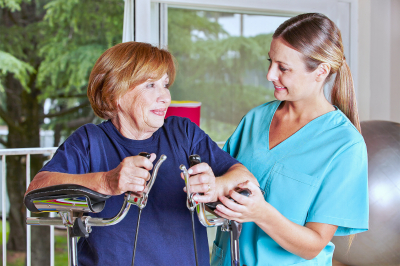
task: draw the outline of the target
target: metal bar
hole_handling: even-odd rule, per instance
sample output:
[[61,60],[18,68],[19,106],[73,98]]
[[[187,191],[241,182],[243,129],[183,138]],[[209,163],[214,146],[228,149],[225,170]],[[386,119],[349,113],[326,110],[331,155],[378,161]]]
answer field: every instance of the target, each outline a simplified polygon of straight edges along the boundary
[[7,256],[6,251],[6,212],[6,178],[6,155],[2,155],[2,230],[3,234],[2,232],[3,256],[3,265],[7,265],[7,259],[6,261]]
[[[51,262],[50,266],[54,266],[55,264],[55,241],[54,226],[50,226],[50,264]],[[49,216],[50,217],[55,217],[55,213],[51,212]],[[53,157],[54,153],[53,151],[50,155],[50,160]]]
[[30,225],[54,225],[65,226],[61,217],[27,217],[26,219],[26,223]]
[[[54,225],[50,226],[50,266],[54,266],[55,264],[55,244],[54,229]],[[49,216],[52,217],[54,217],[54,213],[52,211]]]
[[37,154],[54,153],[57,149],[57,147],[51,147],[49,148],[25,148],[7,149],[0,149],[0,155],[20,155],[33,154]]
[[72,227],[67,227],[68,241],[68,256],[69,266],[77,266],[78,261],[77,256],[77,237],[72,237],[71,234]]
[[[28,225],[26,225],[27,229],[26,239],[27,249],[27,266],[31,266],[31,227]],[[27,189],[30,183],[30,154],[26,154],[26,189]],[[30,212],[27,208],[26,210],[26,217],[28,217],[30,216]]]

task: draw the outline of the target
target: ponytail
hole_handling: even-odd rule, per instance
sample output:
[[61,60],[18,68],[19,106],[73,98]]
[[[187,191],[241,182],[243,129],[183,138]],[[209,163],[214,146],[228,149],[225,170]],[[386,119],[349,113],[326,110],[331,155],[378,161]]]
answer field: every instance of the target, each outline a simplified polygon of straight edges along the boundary
[[336,76],[331,95],[331,103],[336,106],[344,113],[361,134],[361,129],[359,119],[353,82],[352,76],[348,65],[345,60],[341,35],[340,31],[332,21],[324,15],[316,13],[303,14],[290,18],[280,25],[273,35],[273,38],[281,38],[287,42],[292,47],[304,55],[305,63],[307,70],[313,71],[322,63],[327,63],[331,66],[331,70],[327,78],[327,81],[334,73]]
[[356,100],[356,96],[354,87],[353,80],[349,67],[344,57],[341,65],[336,73],[336,77],[334,83],[331,94],[331,100],[332,104],[338,107],[348,118],[361,134],[361,130],[358,112]]

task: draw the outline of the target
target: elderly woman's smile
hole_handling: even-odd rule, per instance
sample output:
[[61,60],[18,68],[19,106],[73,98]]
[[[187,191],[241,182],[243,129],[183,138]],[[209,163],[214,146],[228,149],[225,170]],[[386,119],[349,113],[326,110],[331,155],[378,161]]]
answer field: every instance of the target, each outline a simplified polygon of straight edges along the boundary
[[169,78],[166,73],[160,80],[149,80],[137,86],[129,91],[118,100],[118,114],[112,121],[117,128],[125,137],[133,139],[147,139],[164,124],[164,119],[167,109],[171,102],[171,97],[169,89]]
[[152,112],[156,115],[164,117],[166,113],[167,109],[168,108],[163,108],[161,109],[157,109],[150,111]]

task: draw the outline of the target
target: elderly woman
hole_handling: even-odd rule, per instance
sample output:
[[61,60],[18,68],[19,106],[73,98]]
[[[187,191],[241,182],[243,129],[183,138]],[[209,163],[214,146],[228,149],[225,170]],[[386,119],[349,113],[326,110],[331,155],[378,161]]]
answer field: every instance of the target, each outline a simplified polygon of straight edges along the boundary
[[[106,195],[114,195],[107,202],[103,212],[91,216],[102,217],[112,217],[119,211],[124,199],[124,192],[131,191],[138,192],[143,191],[155,158],[164,153],[168,158],[159,170],[157,179],[150,193],[148,203],[141,217],[141,233],[136,252],[135,265],[194,265],[194,255],[190,212],[186,206],[186,195],[182,190],[185,185],[180,176],[179,164],[189,165],[188,158],[191,154],[199,154],[204,162],[189,168],[191,192],[205,193],[195,199],[199,202],[216,201],[220,195],[225,195],[239,183],[248,180],[256,181],[246,168],[221,149],[204,132],[188,119],[176,117],[164,118],[171,99],[169,88],[175,77],[174,57],[168,52],[144,43],[130,42],[117,45],[107,50],[96,62],[89,79],[88,94],[94,112],[106,121],[98,125],[88,124],[75,131],[59,148],[51,161],[47,163],[35,177],[27,191],[58,184],[79,184]],[[130,265],[132,256],[138,209],[132,208],[124,220],[117,225],[106,227],[94,227],[89,238],[81,238],[78,244],[79,265]],[[200,265],[209,265],[209,251],[206,230],[196,219],[196,236],[198,245]],[[151,153],[150,159],[137,155],[141,152]]]

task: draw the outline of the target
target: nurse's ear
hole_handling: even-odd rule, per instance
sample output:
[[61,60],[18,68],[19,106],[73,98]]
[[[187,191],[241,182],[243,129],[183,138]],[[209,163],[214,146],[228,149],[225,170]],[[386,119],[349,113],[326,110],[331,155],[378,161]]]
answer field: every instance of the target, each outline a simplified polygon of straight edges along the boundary
[[331,69],[329,64],[325,63],[321,63],[317,68],[315,71],[316,73],[316,81],[319,82],[324,82],[329,74]]

